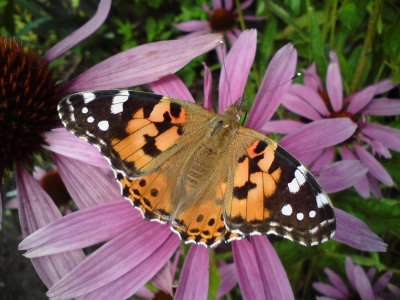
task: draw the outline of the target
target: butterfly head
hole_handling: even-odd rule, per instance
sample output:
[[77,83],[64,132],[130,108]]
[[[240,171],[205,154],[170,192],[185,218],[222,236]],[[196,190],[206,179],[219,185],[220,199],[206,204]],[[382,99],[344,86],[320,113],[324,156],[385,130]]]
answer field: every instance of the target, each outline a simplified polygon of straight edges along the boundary
[[242,110],[243,104],[243,98],[239,98],[234,104],[226,108],[224,112],[223,111],[223,115],[225,115],[232,119],[235,123],[239,123],[243,113],[243,108]]

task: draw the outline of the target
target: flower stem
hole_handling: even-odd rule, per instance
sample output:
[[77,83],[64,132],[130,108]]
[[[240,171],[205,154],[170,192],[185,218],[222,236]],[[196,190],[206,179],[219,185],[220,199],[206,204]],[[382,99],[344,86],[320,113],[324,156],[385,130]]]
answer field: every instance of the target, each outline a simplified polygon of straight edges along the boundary
[[244,22],[242,8],[241,10],[241,5],[240,0],[235,0],[236,8],[237,8],[238,18],[242,30],[246,30],[246,26]]
[[373,9],[372,10],[370,19],[368,25],[367,33],[364,44],[357,66],[350,89],[351,94],[356,91],[363,75],[364,70],[367,62],[368,57],[372,50],[372,46],[375,34],[377,22],[378,22],[381,11],[383,4],[384,0],[375,0]]

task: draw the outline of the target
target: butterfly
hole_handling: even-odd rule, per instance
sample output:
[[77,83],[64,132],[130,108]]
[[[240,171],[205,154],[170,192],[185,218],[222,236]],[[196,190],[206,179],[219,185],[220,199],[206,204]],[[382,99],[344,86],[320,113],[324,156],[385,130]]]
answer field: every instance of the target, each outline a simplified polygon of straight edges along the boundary
[[98,90],[72,94],[63,99],[58,106],[59,115],[65,127],[77,136],[96,146],[110,164],[120,185],[122,195],[141,211],[145,219],[169,224],[185,243],[194,243],[212,247],[223,241],[239,240],[249,235],[274,234],[307,246],[312,246],[326,241],[334,235],[336,226],[335,212],[329,198],[309,171],[287,151],[263,134],[239,125],[242,112],[242,103],[240,99],[221,114],[216,114],[194,103],[167,96],[128,90]]

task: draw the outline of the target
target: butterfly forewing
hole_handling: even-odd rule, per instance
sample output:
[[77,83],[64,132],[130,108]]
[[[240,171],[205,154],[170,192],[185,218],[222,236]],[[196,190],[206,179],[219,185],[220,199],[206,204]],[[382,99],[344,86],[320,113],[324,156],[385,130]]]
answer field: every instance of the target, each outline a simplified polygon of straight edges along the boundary
[[284,149],[265,136],[253,130],[241,127],[238,132],[234,148],[242,148],[242,152],[232,156],[237,162],[232,164],[236,166],[232,176],[233,188],[228,190],[232,193],[227,194],[225,200],[226,211],[225,216],[225,222],[230,231],[246,235],[259,234],[275,234],[306,245],[316,245],[329,239],[335,232],[336,222],[333,208],[329,199],[317,182],[304,166]]

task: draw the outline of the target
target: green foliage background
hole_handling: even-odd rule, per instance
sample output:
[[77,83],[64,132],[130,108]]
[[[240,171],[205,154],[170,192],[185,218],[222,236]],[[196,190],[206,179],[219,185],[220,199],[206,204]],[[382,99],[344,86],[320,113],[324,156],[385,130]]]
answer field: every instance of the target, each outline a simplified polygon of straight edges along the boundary
[[[392,77],[396,83],[400,81],[400,5],[399,1],[339,0],[313,1],[286,0],[281,1],[256,0],[245,13],[264,17],[262,21],[244,22],[245,28],[258,28],[257,56],[246,89],[245,96],[248,100],[254,98],[268,62],[277,49],[291,41],[298,51],[298,70],[308,67],[313,61],[317,62],[318,73],[324,80],[329,60],[329,51],[334,50],[338,53],[344,84],[344,93],[348,94],[384,78]],[[347,255],[365,268],[375,266],[380,271],[393,270],[392,283],[400,286],[400,197],[399,189],[400,175],[400,154],[392,151],[392,160],[379,159],[395,181],[394,187],[381,186],[384,198],[364,200],[352,189],[331,195],[334,205],[360,218],[389,245],[387,253],[370,253],[359,251],[334,241],[329,242],[317,247],[305,247],[274,237],[270,237],[284,265],[296,297],[300,299],[314,298],[317,294],[311,284],[316,281],[328,282],[322,268],[329,267],[344,278],[344,259]],[[59,77],[67,81],[99,62],[123,50],[149,42],[176,38],[183,34],[171,25],[186,20],[207,19],[207,15],[200,5],[208,1],[194,0],[159,0],[151,1],[129,0],[114,0],[108,19],[97,32],[51,64]],[[9,35],[32,45],[42,55],[51,47],[85,23],[95,12],[99,2],[95,0],[80,1],[76,0],[0,0],[0,35]],[[217,71],[213,75],[217,77],[220,67],[214,51],[196,59],[178,73],[193,91],[198,100],[202,101],[202,60]],[[210,270],[210,299],[214,298],[219,282],[216,266],[216,259],[232,260],[230,254],[217,252],[213,255]],[[372,117],[374,122],[400,129],[400,117]],[[380,4],[382,8],[372,28],[368,29],[371,16]],[[226,299],[240,298],[240,291],[237,287]],[[281,108],[277,115],[292,116]],[[400,98],[398,91],[390,97]],[[369,46],[365,41],[372,38]]]

